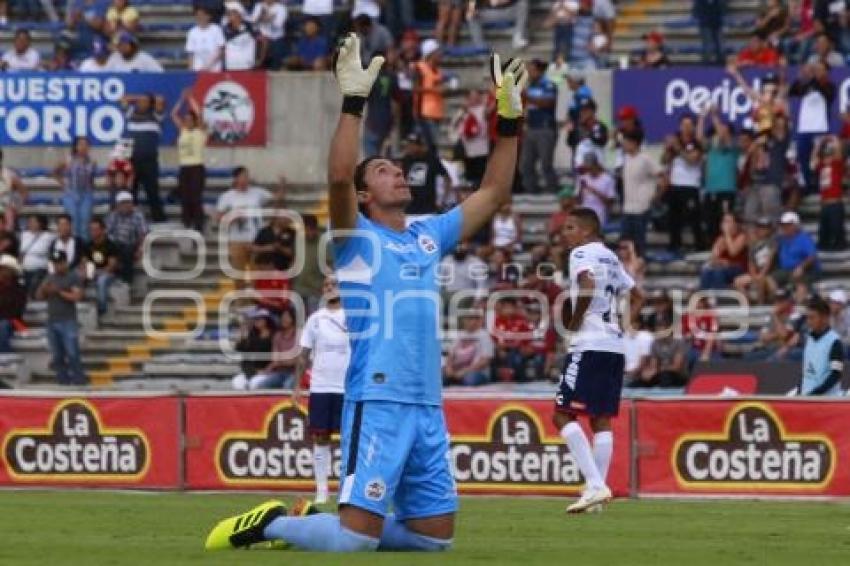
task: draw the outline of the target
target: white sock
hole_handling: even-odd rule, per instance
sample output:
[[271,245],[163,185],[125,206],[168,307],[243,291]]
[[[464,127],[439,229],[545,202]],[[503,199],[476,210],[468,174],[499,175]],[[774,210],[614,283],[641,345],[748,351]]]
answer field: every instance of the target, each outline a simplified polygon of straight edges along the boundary
[[596,488],[601,487],[604,483],[594,460],[590,445],[583,431],[577,422],[573,421],[564,426],[560,432],[561,437],[564,439],[570,451],[574,457],[586,481],[587,488]]
[[613,452],[613,435],[611,431],[602,431],[595,433],[593,441],[593,452],[594,460],[603,482],[606,483]]
[[313,455],[314,457],[314,472],[316,483],[317,492],[327,492],[328,488],[328,478],[330,470],[330,459],[331,457],[329,445],[314,445]]

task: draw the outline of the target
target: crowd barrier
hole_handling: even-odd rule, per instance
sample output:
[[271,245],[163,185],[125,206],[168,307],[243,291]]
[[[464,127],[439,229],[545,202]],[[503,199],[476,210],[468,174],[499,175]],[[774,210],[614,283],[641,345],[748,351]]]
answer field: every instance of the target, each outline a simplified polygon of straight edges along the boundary
[[[174,490],[312,490],[312,452],[307,428],[306,407],[281,394],[258,395],[96,394],[70,397],[16,392],[0,396],[0,486],[126,488]],[[850,401],[773,398],[666,398],[624,401],[614,425],[615,452],[608,482],[618,496],[657,496],[850,497]],[[538,398],[461,396],[446,398],[445,411],[451,438],[451,458],[460,494],[575,495],[583,483],[577,465],[552,425],[552,401]],[[333,449],[332,479],[339,478],[340,450],[336,442]]]

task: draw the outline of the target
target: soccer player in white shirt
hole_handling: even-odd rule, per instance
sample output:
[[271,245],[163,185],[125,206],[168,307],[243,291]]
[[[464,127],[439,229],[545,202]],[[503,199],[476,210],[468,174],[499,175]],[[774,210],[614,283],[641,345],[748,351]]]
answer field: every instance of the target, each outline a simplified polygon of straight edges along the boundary
[[316,503],[326,503],[328,499],[328,479],[331,468],[330,438],[332,434],[339,432],[343,405],[344,383],[350,357],[350,343],[336,279],[327,276],[323,284],[323,306],[308,318],[301,336],[300,345],[302,350],[295,374],[295,386],[292,401],[297,402],[301,394],[300,386],[304,371],[312,361],[308,412],[310,433],[313,441],[314,465],[316,484]]
[[[591,208],[576,208],[566,219],[563,231],[570,254],[569,262],[570,284],[569,308],[564,309],[564,316],[570,342],[555,403],[554,423],[573,455],[586,482],[585,489],[580,499],[567,508],[568,513],[580,513],[610,501],[612,494],[605,482],[613,451],[613,436],[611,430],[611,418],[618,414],[624,371],[624,343],[617,310],[621,295],[630,292],[630,307],[633,314],[641,307],[641,294],[615,254],[601,242],[601,228],[598,216]],[[588,415],[594,435],[592,448],[578,422],[578,415]]]

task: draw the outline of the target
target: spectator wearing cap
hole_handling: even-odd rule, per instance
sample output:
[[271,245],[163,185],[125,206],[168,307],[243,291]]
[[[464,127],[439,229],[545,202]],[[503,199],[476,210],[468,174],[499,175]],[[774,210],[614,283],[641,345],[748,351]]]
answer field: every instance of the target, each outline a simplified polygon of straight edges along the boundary
[[65,28],[60,36],[71,42],[71,53],[74,58],[84,58],[90,54],[96,43],[107,45],[109,40],[105,32],[105,17],[110,4],[110,0],[70,0],[65,18]]
[[706,245],[704,235],[700,190],[702,186],[703,170],[703,149],[696,136],[696,127],[692,115],[685,115],[680,119],[678,132],[665,140],[662,162],[667,168],[668,179],[665,194],[668,206],[668,221],[670,237],[670,250],[678,254],[682,248],[682,229],[688,225],[694,234],[694,244],[697,250],[705,249]]
[[[697,140],[706,149],[705,170],[703,190],[703,207],[706,229],[709,238],[713,240],[720,234],[720,222],[724,213],[734,210],[736,193],[738,188],[738,162],[740,154],[734,135],[734,127],[729,123],[721,119],[715,106],[707,106],[699,117],[697,125]],[[711,136],[707,136],[705,122],[710,115],[712,126]]]
[[665,47],[663,35],[657,31],[652,31],[642,36],[644,43],[644,48],[636,53],[633,57],[632,62],[635,66],[642,68],[665,68],[671,65]]
[[777,260],[774,271],[770,275],[773,288],[784,287],[790,284],[802,283],[811,284],[818,274],[819,268],[816,245],[812,237],[801,228],[799,215],[792,211],[787,211],[780,217],[780,233],[778,240]]
[[148,232],[147,224],[142,213],[135,208],[132,195],[125,190],[116,195],[116,207],[106,218],[106,224],[107,236],[115,245],[118,251],[119,261],[118,276],[128,284],[132,284],[135,262],[141,259],[144,240]]
[[551,193],[556,190],[558,178],[553,167],[553,159],[557,138],[557,126],[555,112],[558,94],[556,86],[545,76],[546,62],[535,58],[528,66],[529,82],[526,92],[526,103],[525,136],[523,140],[520,167],[524,189],[529,193],[540,193],[540,186],[537,170],[539,164],[543,177],[545,192]]
[[578,178],[578,192],[577,199],[580,207],[593,209],[596,213],[602,228],[606,225],[609,211],[617,199],[616,187],[614,179],[601,165],[595,153],[586,153],[582,163],[582,173]]
[[572,43],[572,35],[574,23],[578,9],[578,3],[574,0],[554,0],[544,24],[546,28],[553,29],[553,36],[554,42],[553,49],[552,60],[557,60],[560,56],[567,62],[570,58]]
[[[230,71],[255,69],[260,61],[264,59],[266,45],[247,18],[247,14],[241,2],[232,0],[225,3],[226,21],[223,30],[225,40],[224,53],[224,69]],[[258,45],[262,51],[258,55]]]
[[312,70],[321,71],[327,69],[328,65],[327,57],[329,52],[328,36],[321,30],[321,20],[316,17],[310,17],[305,20],[302,26],[302,33],[296,44],[294,55],[287,60],[287,68],[291,70]]
[[421,43],[422,60],[416,63],[414,77],[414,105],[419,127],[432,151],[437,151],[439,136],[439,126],[445,115],[445,103],[444,96],[445,88],[443,72],[440,66],[442,58],[442,51],[440,46],[434,39],[427,39]]
[[95,41],[93,45],[91,55],[82,60],[78,69],[80,73],[103,73],[110,72],[110,68],[109,64],[110,54],[107,44],[102,41]]
[[743,204],[744,218],[748,221],[752,221],[762,216],[768,216],[774,220],[778,218],[782,208],[782,189],[785,183],[788,169],[788,161],[787,156],[790,144],[790,134],[787,127],[787,119],[783,116],[778,116],[771,120],[773,124],[770,130],[761,135],[757,135],[749,150],[748,185],[742,196],[744,200]]
[[614,147],[616,152],[615,163],[615,168],[618,172],[618,176],[622,177],[622,171],[624,156],[622,146],[623,135],[631,134],[633,139],[637,138],[643,141],[644,137],[644,128],[641,119],[635,106],[631,105],[625,105],[618,110],[616,116],[616,133],[614,139]]
[[219,224],[226,222],[222,229],[227,231],[227,241],[230,265],[233,270],[244,271],[249,268],[252,251],[252,244],[260,231],[262,223],[262,217],[257,213],[271,201],[272,195],[269,191],[261,187],[251,185],[251,179],[248,169],[242,166],[233,169],[233,181],[232,188],[225,192],[219,197],[216,207],[215,222]]
[[36,299],[47,301],[47,323],[46,327],[49,348],[52,355],[51,366],[60,385],[84,385],[88,382],[82,366],[79,342],[79,326],[77,316],[77,305],[84,297],[82,281],[76,271],[70,269],[65,252],[56,249],[50,259],[53,267],[53,273],[47,276],[36,291]]
[[596,114],[597,106],[595,101],[591,98],[581,98],[577,100],[578,104],[575,123],[568,123],[569,132],[565,143],[572,149],[573,167],[576,172],[584,160],[584,156],[589,153],[594,153],[600,163],[602,162],[604,149],[609,139],[608,129],[606,125],[598,120]]
[[153,222],[162,222],[166,219],[159,191],[159,176],[160,172],[159,151],[165,107],[164,97],[148,93],[140,95],[127,95],[122,98],[122,105],[126,110],[126,137],[132,140],[131,165],[134,172],[132,190],[134,201],[138,202],[138,192],[140,187],[144,189]]
[[818,239],[819,249],[833,251],[843,250],[847,244],[844,224],[845,212],[843,199],[844,195],[843,185],[845,177],[845,163],[842,145],[837,136],[829,135],[818,139],[816,143],[812,154],[811,165],[812,170],[818,180],[821,205]]
[[812,194],[817,190],[817,180],[811,168],[810,162],[815,139],[829,133],[832,108],[836,98],[836,87],[830,78],[828,65],[818,61],[802,66],[796,80],[790,86],[788,96],[800,99],[795,132],[795,142],[798,162],[802,170],[807,193]]
[[832,39],[825,33],[820,33],[815,36],[814,47],[814,51],[805,63],[811,64],[814,63],[822,63],[830,69],[845,66],[845,60],[841,53],[834,49],[834,44]]
[[[448,172],[439,157],[431,148],[420,134],[411,134],[405,143],[403,156],[401,160],[401,167],[405,175],[411,194],[411,200],[405,212],[408,216],[408,223],[420,217],[432,215],[438,213],[441,207],[438,196],[438,178],[442,178],[447,188],[451,188],[451,180]],[[445,194],[450,191],[446,189]]]
[[467,4],[466,17],[473,43],[477,46],[486,46],[482,25],[486,23],[499,22],[513,22],[512,46],[515,50],[524,49],[528,44],[528,32],[527,28],[529,11],[529,0],[470,0]]
[[462,328],[458,333],[449,348],[449,352],[443,367],[443,382],[445,386],[454,385],[474,386],[486,384],[491,381],[491,366],[494,356],[494,344],[492,338],[483,326],[483,312],[475,310],[463,317]]
[[699,29],[702,47],[702,63],[706,65],[721,65],[725,60],[722,37],[722,31],[727,5],[727,0],[693,0],[692,14],[697,23]]
[[768,303],[774,290],[771,286],[770,274],[776,258],[777,248],[777,242],[774,232],[773,220],[768,217],[762,217],[757,220],[748,235],[748,251],[747,272],[736,277],[733,282],[733,286],[737,291],[746,296],[757,304],[763,304]]
[[110,56],[108,60],[108,67],[110,72],[128,73],[131,72],[163,72],[163,67],[155,58],[145,51],[141,50],[139,46],[138,39],[129,32],[123,31],[118,33],[117,38],[117,48]]
[[255,3],[250,19],[253,25],[257,27],[259,33],[264,39],[267,46],[265,50],[265,56],[261,63],[264,68],[271,70],[279,70],[282,65],[285,52],[284,36],[288,12],[286,6],[279,0],[261,0]]
[[121,252],[119,248],[108,236],[106,224],[102,218],[97,217],[92,220],[89,225],[90,240],[85,252],[86,278],[94,282],[96,291],[97,312],[100,317],[108,312],[109,290],[119,274]]
[[463,147],[464,175],[466,181],[476,187],[480,185],[483,178],[490,149],[487,114],[487,98],[480,90],[474,88],[469,90],[463,111],[459,113],[453,125]]
[[779,65],[780,61],[780,55],[768,42],[764,34],[760,32],[755,32],[750,35],[750,39],[746,46],[739,52],[735,58],[735,65],[738,67],[748,67],[752,66],[769,67],[774,67]]
[[31,45],[31,36],[29,30],[24,28],[20,28],[15,31],[12,48],[6,51],[0,59],[0,71],[12,72],[25,71],[32,71],[39,70],[41,66],[41,59],[39,53]]
[[848,308],[848,302],[850,299],[844,289],[833,289],[828,293],[827,298],[830,310],[830,326],[839,336],[845,345],[850,344],[850,308]]
[[806,315],[809,332],[806,338],[803,350],[802,376],[798,391],[799,395],[814,396],[838,396],[842,395],[841,382],[844,370],[845,348],[840,337],[830,326],[830,306],[822,297],[814,296],[808,301]]
[[48,230],[48,221],[45,215],[31,215],[27,220],[26,229],[21,233],[20,250],[20,258],[27,290],[32,297],[47,273],[50,246],[56,236]]
[[140,16],[138,11],[135,7],[131,6],[129,0],[113,0],[112,5],[107,11],[105,19],[105,30],[108,36],[112,36],[121,31],[125,31],[135,35],[140,30]]
[[580,0],[578,12],[576,14],[572,28],[572,43],[568,62],[571,68],[582,70],[592,70],[596,68],[595,60],[591,49],[596,21],[593,14],[593,0]]
[[193,71],[206,71],[217,72],[222,71],[225,40],[223,32],[220,26],[212,21],[212,16],[207,8],[200,6],[195,9],[195,24],[188,32],[185,45],[185,50],[189,56],[188,68]]
[[62,200],[64,208],[72,219],[74,235],[85,241],[88,237],[88,225],[91,218],[94,204],[95,178],[97,171],[97,165],[90,153],[89,143],[87,138],[81,136],[74,139],[69,155],[54,168],[54,176],[63,188]]
[[[391,32],[374,18],[365,13],[361,13],[355,17],[353,23],[353,28],[360,38],[361,60],[366,67],[377,53],[382,53],[390,56],[394,55],[394,40]],[[428,57],[423,52],[423,58]],[[431,50],[429,54],[435,52]]]
[[395,118],[398,114],[397,104],[398,94],[398,86],[396,77],[389,65],[382,65],[367,99],[367,108],[363,131],[363,150],[366,157],[385,155],[386,151],[395,123]]
[[632,131],[622,134],[623,164],[622,172],[623,188],[623,213],[621,237],[633,241],[638,254],[642,255],[646,254],[646,238],[651,207],[657,196],[658,185],[662,178],[663,171],[655,159],[651,158],[642,148],[643,138],[642,133]]

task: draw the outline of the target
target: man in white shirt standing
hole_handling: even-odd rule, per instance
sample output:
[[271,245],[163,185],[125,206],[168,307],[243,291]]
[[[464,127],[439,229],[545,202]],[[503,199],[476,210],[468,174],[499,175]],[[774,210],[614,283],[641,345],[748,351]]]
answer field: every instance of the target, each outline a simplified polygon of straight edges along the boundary
[[[262,218],[258,210],[262,208],[272,199],[272,194],[266,189],[250,185],[250,176],[246,167],[238,166],[233,171],[233,187],[220,196],[216,208],[216,223],[226,222],[227,238],[230,265],[234,270],[245,271],[251,261],[252,245],[262,225]],[[240,280],[237,285],[245,285]]]
[[328,478],[330,474],[332,461],[330,447],[331,434],[339,433],[344,394],[344,384],[350,358],[350,344],[344,311],[341,306],[337,280],[333,277],[326,277],[323,286],[323,296],[324,306],[309,317],[301,335],[300,345],[302,349],[301,356],[297,366],[293,402],[297,404],[301,394],[301,382],[305,370],[312,362],[308,411],[310,432],[314,446],[314,470],[316,482],[316,504],[326,503],[328,499]]
[[22,28],[15,31],[13,45],[13,49],[6,51],[0,60],[0,70],[10,72],[39,70],[41,61],[39,53],[31,47],[31,36],[29,30]]
[[118,37],[117,49],[109,58],[107,64],[110,72],[163,72],[163,67],[157,60],[148,53],[140,49],[137,38],[130,33],[125,31],[120,33]]
[[623,155],[623,216],[621,238],[632,240],[639,254],[643,256],[646,249],[646,237],[651,207],[656,195],[658,184],[661,179],[663,171],[659,164],[642,149],[643,135],[636,132],[625,132],[623,136],[622,143]]
[[[257,37],[251,24],[247,20],[247,14],[241,3],[237,1],[230,1],[225,3],[226,15],[226,23],[223,30],[225,39],[224,58],[225,69],[231,71],[255,69],[257,62]],[[262,55],[259,60],[263,59]]]
[[265,40],[267,47],[265,51],[265,57],[262,63],[265,68],[271,70],[280,70],[283,61],[285,48],[284,42],[285,28],[288,14],[287,9],[280,0],[263,0],[255,4],[251,16],[251,21]]
[[222,71],[223,52],[225,41],[224,35],[219,25],[211,22],[211,15],[205,7],[198,7],[195,12],[196,24],[188,32],[185,49],[189,56],[189,68],[194,71],[207,71],[218,72]]

